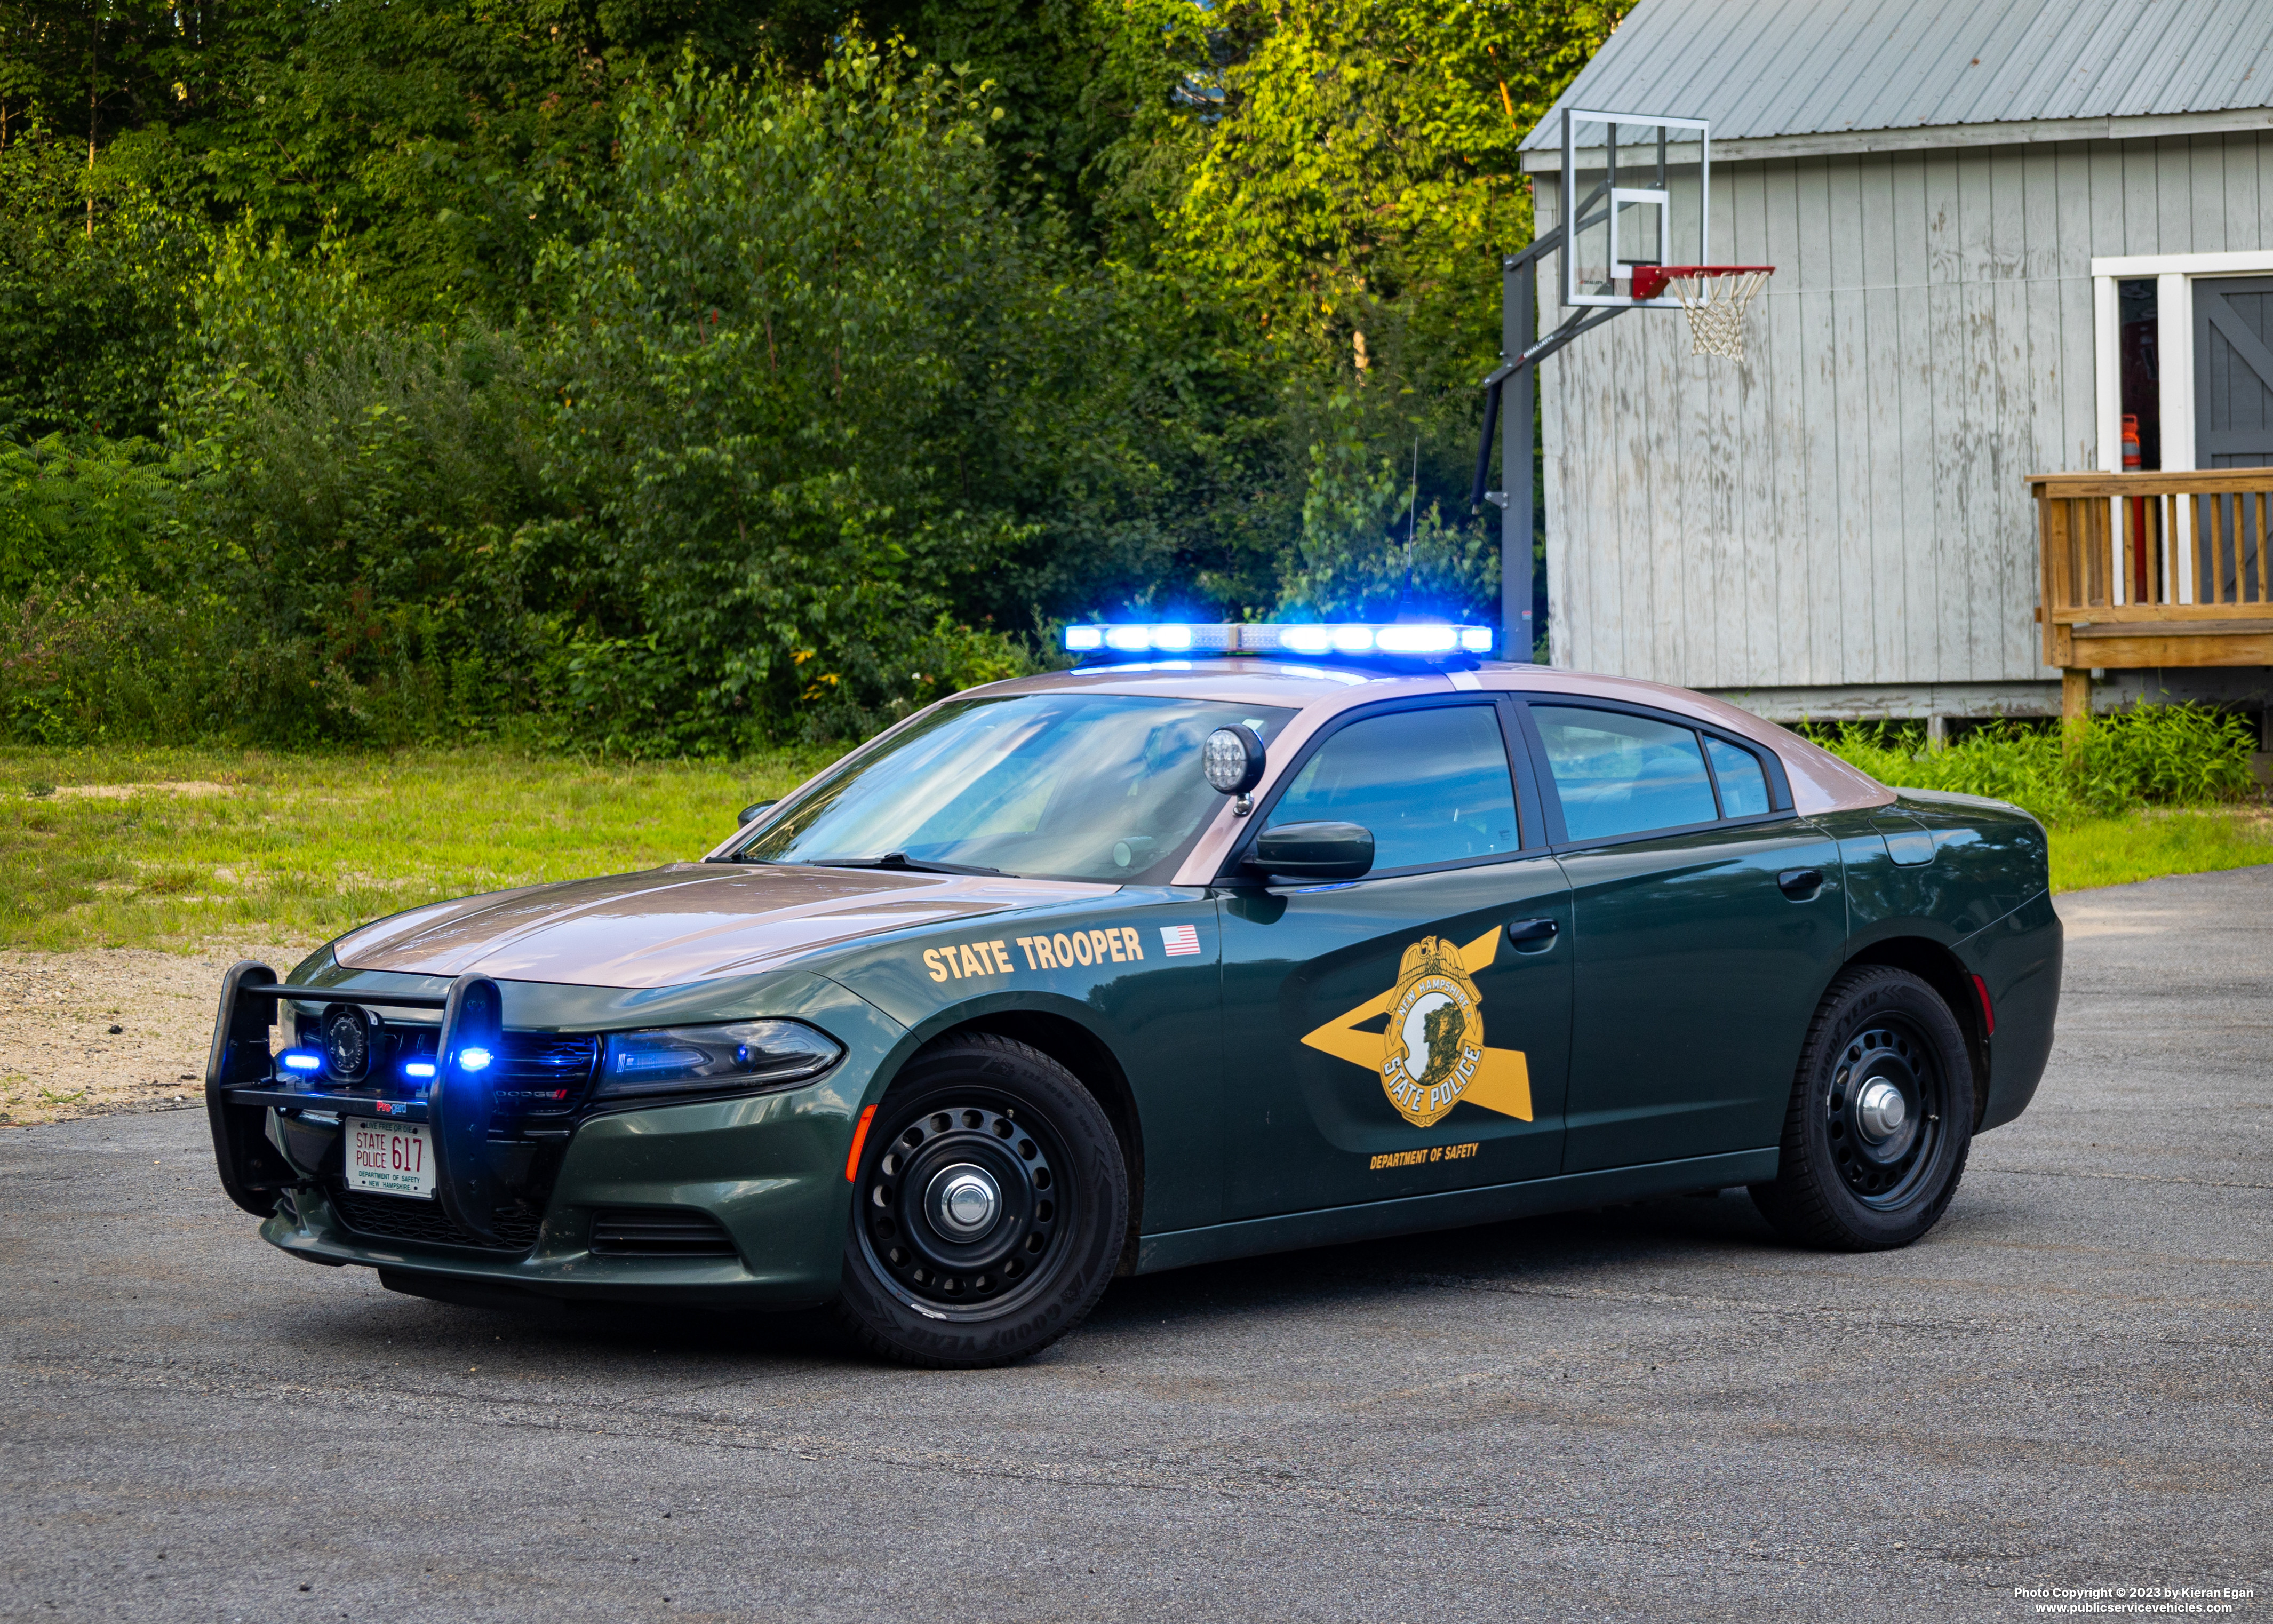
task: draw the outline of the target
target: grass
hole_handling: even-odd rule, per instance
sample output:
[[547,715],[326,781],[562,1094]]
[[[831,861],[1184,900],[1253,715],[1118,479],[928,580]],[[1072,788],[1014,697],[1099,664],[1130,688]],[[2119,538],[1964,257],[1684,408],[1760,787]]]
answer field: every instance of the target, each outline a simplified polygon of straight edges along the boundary
[[731,764],[594,763],[489,751],[288,756],[239,751],[101,749],[65,752],[0,748],[0,946],[61,950],[102,946],[149,946],[189,951],[221,940],[320,941],[363,921],[445,897],[695,859],[732,831],[739,806],[783,793],[830,759],[828,750],[792,750]]
[[[112,749],[61,752],[0,748],[0,946],[53,950],[131,945],[192,951],[221,942],[316,943],[364,921],[436,898],[694,859],[730,831],[739,806],[782,793],[828,761],[828,750],[786,751],[732,764],[597,763],[495,751],[285,756],[236,751]],[[2197,809],[2136,808],[2110,816],[2074,816],[2051,823],[2053,887],[2062,891],[2273,861],[2273,820],[2260,805]],[[1911,756],[1879,738],[1869,766],[1895,782],[1951,776],[1947,756]]]
[[2139,706],[2097,718],[2073,734],[2058,723],[1996,722],[1967,729],[1945,749],[1929,749],[1924,728],[1917,724],[1853,724],[1805,729],[1826,747],[1889,786],[1980,793],[2019,804],[2044,822],[2050,837],[2052,885],[2056,892],[2125,883],[2165,875],[2213,871],[2273,861],[2273,823],[2251,767],[2257,731],[2240,715],[2190,704]]
[[2212,809],[2144,810],[2131,815],[2049,826],[2052,890],[2062,891],[2125,883],[2166,875],[2201,873],[2273,862],[2273,819],[2261,809]]

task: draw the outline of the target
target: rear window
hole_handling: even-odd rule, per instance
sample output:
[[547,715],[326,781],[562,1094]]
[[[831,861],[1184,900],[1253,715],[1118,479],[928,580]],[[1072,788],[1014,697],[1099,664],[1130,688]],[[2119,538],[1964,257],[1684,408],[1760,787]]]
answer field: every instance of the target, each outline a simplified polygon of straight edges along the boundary
[[1570,707],[1533,705],[1530,710],[1539,731],[1563,810],[1567,838],[1577,842],[1714,822],[1719,815],[1697,733],[1686,727],[1618,712]]

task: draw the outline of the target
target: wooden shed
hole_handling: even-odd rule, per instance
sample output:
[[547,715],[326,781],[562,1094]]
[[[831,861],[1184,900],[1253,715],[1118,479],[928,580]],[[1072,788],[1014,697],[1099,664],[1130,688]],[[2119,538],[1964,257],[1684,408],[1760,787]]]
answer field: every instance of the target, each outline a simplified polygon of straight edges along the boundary
[[[1561,106],[1711,121],[1710,258],[1778,267],[1750,315],[1741,363],[1693,357],[1678,312],[1634,310],[1564,349],[1541,371],[1549,633],[1553,662],[1715,690],[1773,718],[2044,714],[2077,703],[2200,696],[2261,708],[2273,658],[2265,515],[2273,462],[2273,4],[2230,0],[1642,0],[1524,146],[1543,234],[1556,224]],[[1558,276],[1540,276],[1540,331],[1560,321]],[[2125,418],[2138,425],[2136,459],[2125,472]]]

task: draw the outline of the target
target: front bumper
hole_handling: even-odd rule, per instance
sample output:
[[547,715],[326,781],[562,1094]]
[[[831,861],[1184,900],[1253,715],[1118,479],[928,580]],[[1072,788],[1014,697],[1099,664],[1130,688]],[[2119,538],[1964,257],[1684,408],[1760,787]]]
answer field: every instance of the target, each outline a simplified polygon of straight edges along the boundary
[[[581,1124],[566,1147],[531,1244],[523,1252],[377,1235],[352,1221],[334,1180],[311,1177],[293,1186],[259,1232],[281,1249],[323,1264],[354,1264],[567,1298],[673,1300],[787,1308],[822,1301],[837,1289],[845,1221],[845,1124],[854,1110],[826,1080],[791,1093],[747,1099],[661,1107],[594,1118]],[[714,1220],[733,1256],[635,1256],[595,1250],[595,1223],[624,1213]],[[399,1209],[434,1204],[366,1197]]]
[[[438,1201],[382,1196],[346,1189],[340,1143],[342,1116],[434,1121],[438,1141],[447,1130],[448,1102],[430,1098],[387,1102],[280,1084],[267,1058],[267,1012],[281,1000],[257,993],[266,967],[241,966],[226,986],[206,1087],[222,1183],[239,1205],[262,1217],[262,1237],[312,1262],[379,1267],[392,1284],[441,1297],[453,1286],[562,1298],[663,1300],[786,1309],[825,1300],[837,1290],[851,1188],[843,1174],[855,1121],[907,1034],[896,1022],[829,979],[802,974],[641,996],[635,1011],[616,989],[500,984],[508,1030],[596,1030],[764,1013],[806,1020],[844,1043],[845,1056],[821,1079],[779,1092],[577,1113],[574,1121],[497,1116],[456,1158],[439,1157]],[[404,980],[341,973],[323,988],[337,1002],[391,1001]],[[485,1221],[478,1233],[461,1222],[477,1200]]]

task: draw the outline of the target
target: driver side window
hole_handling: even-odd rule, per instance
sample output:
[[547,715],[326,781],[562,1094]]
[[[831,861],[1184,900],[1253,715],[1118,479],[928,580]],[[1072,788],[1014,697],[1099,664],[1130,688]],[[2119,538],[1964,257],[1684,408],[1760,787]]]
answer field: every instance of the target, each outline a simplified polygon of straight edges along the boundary
[[1516,852],[1520,845],[1511,773],[1496,710],[1489,705],[1464,705],[1400,711],[1357,721],[1332,734],[1306,764],[1270,815],[1266,827],[1317,821],[1346,822],[1363,826],[1374,834],[1376,871],[1448,863]]

